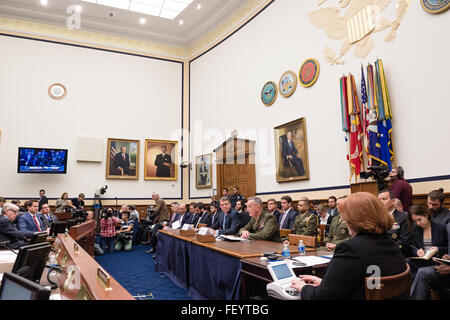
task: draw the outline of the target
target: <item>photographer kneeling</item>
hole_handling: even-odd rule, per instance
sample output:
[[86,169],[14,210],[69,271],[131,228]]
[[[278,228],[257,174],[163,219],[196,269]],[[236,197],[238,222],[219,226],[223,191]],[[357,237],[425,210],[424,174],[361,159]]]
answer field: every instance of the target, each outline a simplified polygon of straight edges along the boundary
[[116,243],[114,248],[117,252],[122,250],[122,248],[126,251],[130,251],[132,248],[133,231],[134,225],[134,221],[130,219],[130,212],[126,211],[122,211],[122,217],[121,228],[117,233],[117,238]]

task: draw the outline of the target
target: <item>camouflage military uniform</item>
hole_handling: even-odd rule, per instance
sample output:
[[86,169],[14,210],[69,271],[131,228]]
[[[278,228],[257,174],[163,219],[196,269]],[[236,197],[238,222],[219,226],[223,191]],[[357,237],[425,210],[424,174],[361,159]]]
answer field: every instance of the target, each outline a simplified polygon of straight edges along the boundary
[[307,213],[299,214],[294,221],[294,225],[292,229],[292,233],[295,234],[310,236],[315,236],[319,221],[317,216],[309,211],[305,212]]
[[265,240],[270,241],[281,242],[279,230],[277,222],[273,215],[265,211],[263,211],[258,219],[253,218],[249,221],[247,225],[240,229],[239,234],[243,231],[249,231],[249,239],[254,240]]
[[325,239],[323,243],[322,247],[319,247],[318,250],[327,250],[326,247],[326,243],[333,243],[337,245],[338,244],[350,238],[348,227],[346,222],[341,219],[340,215],[336,215],[338,216],[333,217],[332,221],[330,225],[330,229],[328,235]]

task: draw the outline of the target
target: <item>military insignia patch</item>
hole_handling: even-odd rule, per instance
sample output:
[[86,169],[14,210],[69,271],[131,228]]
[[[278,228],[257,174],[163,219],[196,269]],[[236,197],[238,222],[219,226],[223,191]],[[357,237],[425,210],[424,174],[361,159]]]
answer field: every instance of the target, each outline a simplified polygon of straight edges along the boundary
[[392,235],[392,239],[395,240],[396,240],[398,236],[396,235],[398,234],[394,233]]
[[396,222],[395,222],[392,227],[392,230],[395,230],[400,228],[399,224]]

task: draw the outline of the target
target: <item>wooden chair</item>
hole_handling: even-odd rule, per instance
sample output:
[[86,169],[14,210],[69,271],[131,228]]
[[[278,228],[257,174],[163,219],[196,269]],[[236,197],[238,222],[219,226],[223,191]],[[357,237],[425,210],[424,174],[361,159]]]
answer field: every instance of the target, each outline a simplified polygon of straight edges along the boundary
[[291,230],[292,229],[280,229],[280,236],[282,237],[286,237],[290,234]]
[[305,245],[305,247],[316,248],[317,248],[317,240],[316,236],[309,236],[293,234],[289,234],[288,237],[290,244],[297,245],[298,245],[301,239]]
[[[376,278],[365,278],[365,286],[366,300],[383,300],[390,299],[399,298],[404,296],[405,298],[410,296],[411,277],[410,268],[408,264],[406,264],[407,268],[403,273],[391,276],[380,277]],[[369,289],[367,286],[369,280],[371,284],[374,279],[379,281],[381,288],[379,289]]]

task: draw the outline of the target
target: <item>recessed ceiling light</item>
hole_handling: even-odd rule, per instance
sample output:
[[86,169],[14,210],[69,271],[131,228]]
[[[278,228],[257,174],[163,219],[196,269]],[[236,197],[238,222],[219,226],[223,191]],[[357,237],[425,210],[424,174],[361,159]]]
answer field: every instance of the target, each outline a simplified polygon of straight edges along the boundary
[[146,23],[146,19],[144,18],[140,18],[139,22],[141,23],[139,24],[145,24]]
[[41,5],[46,6],[48,4],[48,0],[40,0]]
[[82,6],[78,5],[75,7],[75,8],[77,12],[81,12],[82,10]]
[[202,7],[201,3],[197,3],[197,7],[196,5],[197,10],[200,10]]
[[184,24],[184,20],[180,19],[179,22],[179,24],[180,26]]

